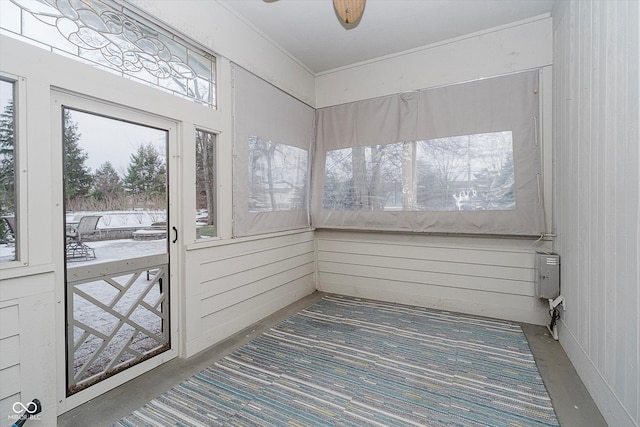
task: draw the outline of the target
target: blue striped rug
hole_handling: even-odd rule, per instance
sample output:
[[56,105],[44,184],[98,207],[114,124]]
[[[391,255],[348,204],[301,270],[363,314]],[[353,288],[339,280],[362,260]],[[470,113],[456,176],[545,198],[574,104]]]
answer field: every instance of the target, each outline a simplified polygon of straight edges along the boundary
[[513,323],[409,306],[336,296],[328,296],[266,332],[213,365],[175,387],[118,422],[116,426],[463,426],[559,426],[554,410],[521,328]]

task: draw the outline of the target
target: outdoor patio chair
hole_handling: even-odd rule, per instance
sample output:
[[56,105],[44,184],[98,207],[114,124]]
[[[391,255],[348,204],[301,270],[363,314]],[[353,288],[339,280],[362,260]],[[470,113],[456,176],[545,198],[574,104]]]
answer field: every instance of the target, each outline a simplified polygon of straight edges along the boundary
[[83,238],[98,233],[97,224],[101,217],[101,215],[89,215],[87,216],[83,216],[75,227],[69,227],[66,232],[66,253],[67,259],[81,258],[90,259],[96,259],[95,250],[83,242]]
[[14,216],[3,216],[1,219],[5,221],[7,228],[5,231],[1,241],[5,243],[11,243],[15,242],[16,230],[16,220]]

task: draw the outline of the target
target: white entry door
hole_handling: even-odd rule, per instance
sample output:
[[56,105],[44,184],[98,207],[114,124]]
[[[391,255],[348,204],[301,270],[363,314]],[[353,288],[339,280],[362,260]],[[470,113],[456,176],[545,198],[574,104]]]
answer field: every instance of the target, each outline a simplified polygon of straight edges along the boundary
[[[147,114],[62,93],[56,93],[52,114],[59,114],[61,124],[60,139],[62,154],[64,221],[60,226],[64,231],[65,299],[66,345],[66,396],[81,402],[129,380],[134,376],[165,362],[177,354],[172,343],[177,341],[171,332],[174,278],[170,249],[176,243],[178,230],[172,223],[172,187],[169,180],[172,164],[171,147],[175,147],[175,123]],[[76,398],[77,393],[87,398]]]

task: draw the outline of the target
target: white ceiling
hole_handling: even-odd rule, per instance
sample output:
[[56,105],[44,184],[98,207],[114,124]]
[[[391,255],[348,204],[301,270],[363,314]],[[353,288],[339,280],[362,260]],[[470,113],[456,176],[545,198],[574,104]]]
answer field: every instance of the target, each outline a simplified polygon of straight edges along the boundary
[[363,16],[355,28],[345,29],[334,12],[332,0],[218,0],[264,35],[285,50],[315,74],[399,52],[435,43],[510,23],[549,13],[555,0],[367,0]]

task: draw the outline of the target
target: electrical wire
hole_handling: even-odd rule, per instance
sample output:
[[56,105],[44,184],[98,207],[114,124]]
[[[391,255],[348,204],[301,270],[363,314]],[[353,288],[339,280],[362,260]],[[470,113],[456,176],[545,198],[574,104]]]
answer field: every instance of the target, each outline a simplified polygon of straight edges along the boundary
[[560,312],[558,308],[557,307],[550,310],[549,309],[549,313],[551,317],[551,322],[549,326],[550,330],[554,331],[557,322],[560,318]]

